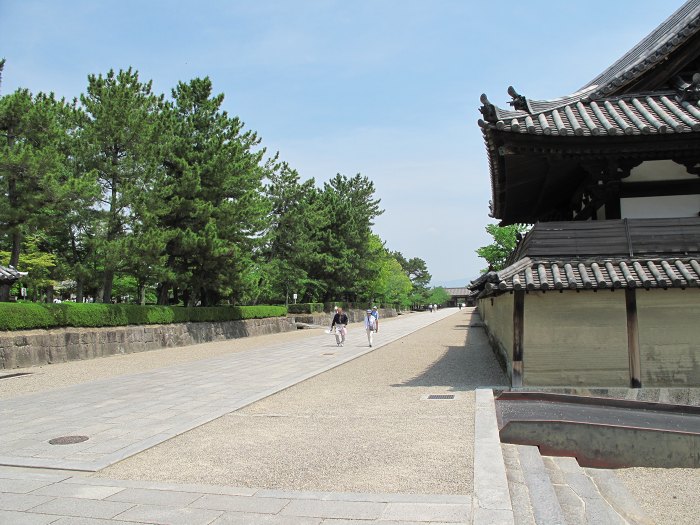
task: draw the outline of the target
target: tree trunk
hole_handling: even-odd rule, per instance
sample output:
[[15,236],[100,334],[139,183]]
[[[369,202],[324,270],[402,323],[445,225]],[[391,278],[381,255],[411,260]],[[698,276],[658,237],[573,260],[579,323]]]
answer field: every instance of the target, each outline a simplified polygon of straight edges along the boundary
[[78,279],[76,282],[76,303],[81,303],[83,302],[84,294],[84,288],[83,290],[84,285],[82,279]]
[[139,296],[138,301],[139,299],[139,304],[143,306],[145,305],[146,295],[146,289],[145,285],[140,287],[139,292]]
[[106,269],[104,273],[104,277],[102,295],[102,303],[110,303],[111,299],[113,284],[114,274],[114,270]]
[[169,283],[161,283],[158,287],[158,297],[157,304],[160,305],[167,306],[169,303]]

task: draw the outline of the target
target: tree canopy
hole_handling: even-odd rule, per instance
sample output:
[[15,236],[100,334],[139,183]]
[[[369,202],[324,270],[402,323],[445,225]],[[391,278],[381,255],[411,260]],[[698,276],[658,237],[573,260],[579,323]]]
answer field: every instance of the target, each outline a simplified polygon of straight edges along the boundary
[[488,268],[482,271],[499,271],[505,267],[507,259],[513,252],[517,246],[518,239],[520,235],[528,230],[529,226],[522,224],[515,224],[502,227],[494,224],[490,224],[486,226],[486,230],[492,237],[494,242],[486,246],[480,247],[475,252],[488,263]]
[[[88,75],[86,90],[72,102],[22,89],[0,97],[0,262],[30,273],[21,283],[31,300],[51,300],[54,294],[75,300],[151,302],[190,305],[286,303],[294,292],[302,302],[349,301],[407,306],[427,302],[431,277],[424,260],[388,250],[373,228],[375,219],[383,213],[373,180],[359,173],[351,176],[337,173],[326,181],[306,180],[276,154],[268,153],[259,135],[222,109],[224,94],[216,94],[208,76],[176,84],[169,97],[154,92],[150,81],[143,81],[135,69]],[[18,294],[20,285],[0,287],[0,301]]]

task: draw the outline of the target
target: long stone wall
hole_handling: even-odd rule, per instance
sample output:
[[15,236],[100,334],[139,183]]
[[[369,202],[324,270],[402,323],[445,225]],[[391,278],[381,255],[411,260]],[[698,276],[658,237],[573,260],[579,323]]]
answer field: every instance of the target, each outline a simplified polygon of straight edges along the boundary
[[296,329],[293,318],[277,318],[255,319],[236,321],[169,324],[165,325],[147,325],[101,328],[66,328],[46,330],[36,330],[0,333],[0,369],[8,369],[32,366],[137,352],[168,347],[175,347],[243,337],[291,331]]
[[[0,332],[0,369],[11,369],[130,353],[169,347],[176,347],[237,338],[292,331],[297,328],[297,322],[313,325],[330,326],[332,318],[331,314],[317,314],[313,316],[300,315],[285,317],[223,322],[211,322],[96,328],[66,328],[9,332]],[[361,322],[366,314],[363,310],[351,310],[347,312],[350,322]],[[380,309],[380,319],[397,315],[396,309]]]
[[[318,326],[326,326],[330,327],[333,317],[333,313],[316,313],[314,314],[295,314],[294,317],[295,322]],[[366,314],[366,310],[353,309],[355,310],[345,310],[350,323],[361,322],[364,320]],[[379,318],[381,324],[381,319],[395,317],[398,315],[397,311],[392,308],[379,308]]]

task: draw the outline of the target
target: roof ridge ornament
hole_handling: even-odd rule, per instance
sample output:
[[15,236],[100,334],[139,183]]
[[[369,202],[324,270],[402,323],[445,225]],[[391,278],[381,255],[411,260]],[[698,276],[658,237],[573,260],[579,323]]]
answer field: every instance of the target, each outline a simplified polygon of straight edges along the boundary
[[695,73],[692,78],[690,83],[686,82],[679,76],[676,77],[676,84],[678,91],[677,99],[681,102],[695,102],[700,101],[700,73]]
[[507,103],[517,110],[525,111],[531,114],[533,113],[530,109],[527,98],[523,95],[517,93],[513,86],[509,86],[507,92],[514,99]]
[[496,110],[495,106],[488,100],[486,94],[482,94],[480,98],[482,105],[479,109],[482,114],[484,118],[487,122],[496,123],[499,119]]

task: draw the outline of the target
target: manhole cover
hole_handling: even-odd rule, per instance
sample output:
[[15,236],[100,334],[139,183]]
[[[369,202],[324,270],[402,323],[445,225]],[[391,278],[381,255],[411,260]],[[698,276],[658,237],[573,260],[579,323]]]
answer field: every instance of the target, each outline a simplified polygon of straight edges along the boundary
[[455,395],[439,395],[435,394],[437,395],[429,395],[428,398],[430,400],[436,400],[441,399],[448,400],[455,399]]
[[14,373],[10,374],[0,375],[0,379],[3,379],[15,377],[27,375],[31,375],[31,373],[27,372],[23,372],[25,373]]
[[51,439],[49,443],[53,445],[62,445],[75,444],[83,442],[89,439],[88,436],[79,436],[64,436]]

